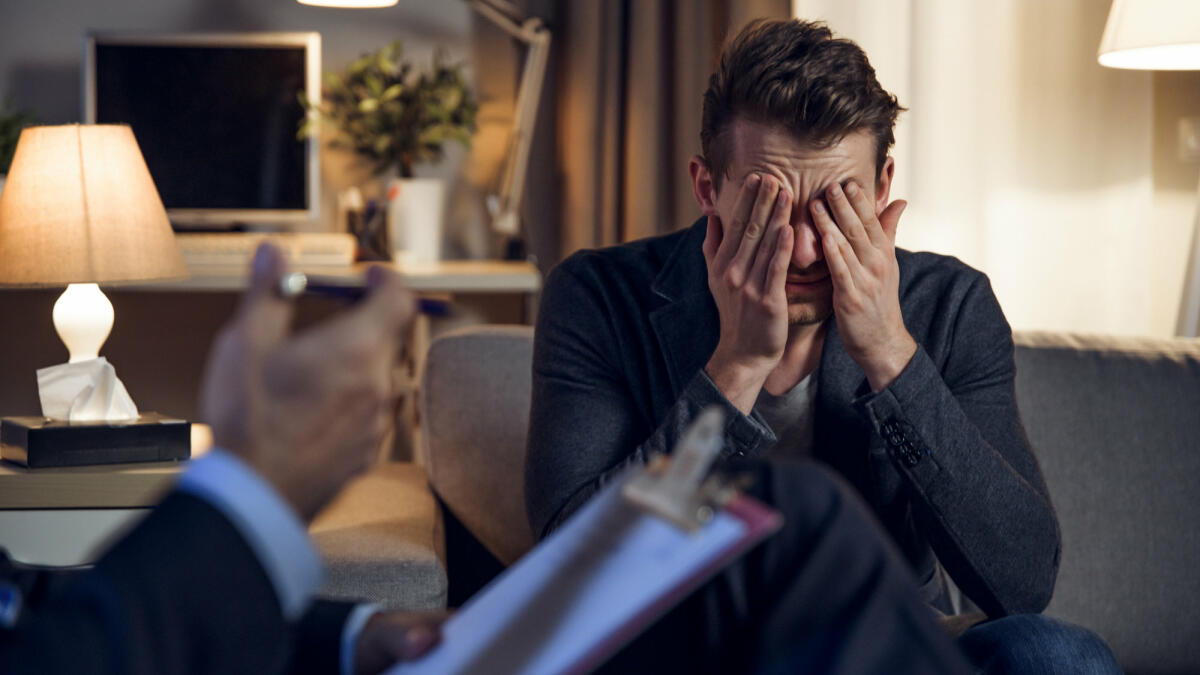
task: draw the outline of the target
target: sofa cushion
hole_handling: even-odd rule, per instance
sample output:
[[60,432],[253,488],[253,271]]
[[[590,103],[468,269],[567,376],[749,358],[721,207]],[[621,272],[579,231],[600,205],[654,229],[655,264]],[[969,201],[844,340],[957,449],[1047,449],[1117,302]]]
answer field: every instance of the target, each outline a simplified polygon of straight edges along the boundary
[[1023,421],[1043,470],[1062,529],[1063,550],[1057,588],[1047,613],[1091,628],[1107,639],[1127,672],[1200,672],[1200,527],[1200,341],[1083,336],[1032,332],[1016,334],[1017,395]]
[[423,469],[415,464],[390,462],[379,465],[350,484],[311,524],[310,532],[326,565],[325,583],[320,594],[328,597],[375,602],[389,609],[439,609],[446,605],[447,581],[444,564],[442,522]]

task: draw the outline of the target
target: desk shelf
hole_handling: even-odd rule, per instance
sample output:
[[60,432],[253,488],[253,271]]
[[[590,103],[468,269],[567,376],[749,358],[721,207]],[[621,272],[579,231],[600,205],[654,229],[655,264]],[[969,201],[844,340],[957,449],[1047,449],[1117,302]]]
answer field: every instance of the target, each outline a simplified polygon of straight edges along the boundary
[[[541,275],[535,266],[525,261],[461,260],[424,263],[385,263],[400,274],[409,288],[419,292],[450,293],[536,293],[541,288]],[[247,269],[242,267],[195,266],[191,270],[191,278],[179,281],[137,285],[124,287],[131,290],[169,291],[240,291],[247,285]],[[300,266],[299,270],[308,274],[322,277],[331,283],[349,286],[360,285],[370,263],[359,263],[352,266]]]

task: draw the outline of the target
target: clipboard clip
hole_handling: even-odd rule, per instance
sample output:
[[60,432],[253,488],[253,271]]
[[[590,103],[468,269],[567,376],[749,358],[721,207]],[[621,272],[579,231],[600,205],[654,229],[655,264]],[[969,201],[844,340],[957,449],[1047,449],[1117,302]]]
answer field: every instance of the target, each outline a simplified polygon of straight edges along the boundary
[[737,493],[735,482],[716,476],[709,476],[709,472],[724,443],[725,412],[717,406],[709,406],[688,426],[670,457],[660,454],[654,457],[645,469],[634,476],[622,487],[622,497],[633,506],[669,521],[687,532],[698,531],[713,518],[715,511],[729,502]]

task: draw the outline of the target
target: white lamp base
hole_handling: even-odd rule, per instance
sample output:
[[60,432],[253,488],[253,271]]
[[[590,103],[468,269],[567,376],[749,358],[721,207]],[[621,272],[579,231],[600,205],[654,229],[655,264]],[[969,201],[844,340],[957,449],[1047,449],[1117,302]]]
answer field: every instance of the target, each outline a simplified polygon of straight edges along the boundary
[[53,311],[53,321],[57,332],[70,353],[69,364],[98,358],[99,351],[109,335],[114,323],[114,310],[110,301],[95,283],[76,283],[69,285],[56,302]]

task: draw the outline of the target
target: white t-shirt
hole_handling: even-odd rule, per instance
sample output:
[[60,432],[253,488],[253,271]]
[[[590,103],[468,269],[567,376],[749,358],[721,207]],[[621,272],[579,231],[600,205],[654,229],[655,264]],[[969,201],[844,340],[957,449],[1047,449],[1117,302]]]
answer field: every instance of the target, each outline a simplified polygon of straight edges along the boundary
[[765,388],[761,390],[754,407],[760,414],[777,437],[777,441],[768,451],[771,455],[789,457],[808,457],[812,455],[817,377],[815,369],[791,389],[778,396],[770,394]]

